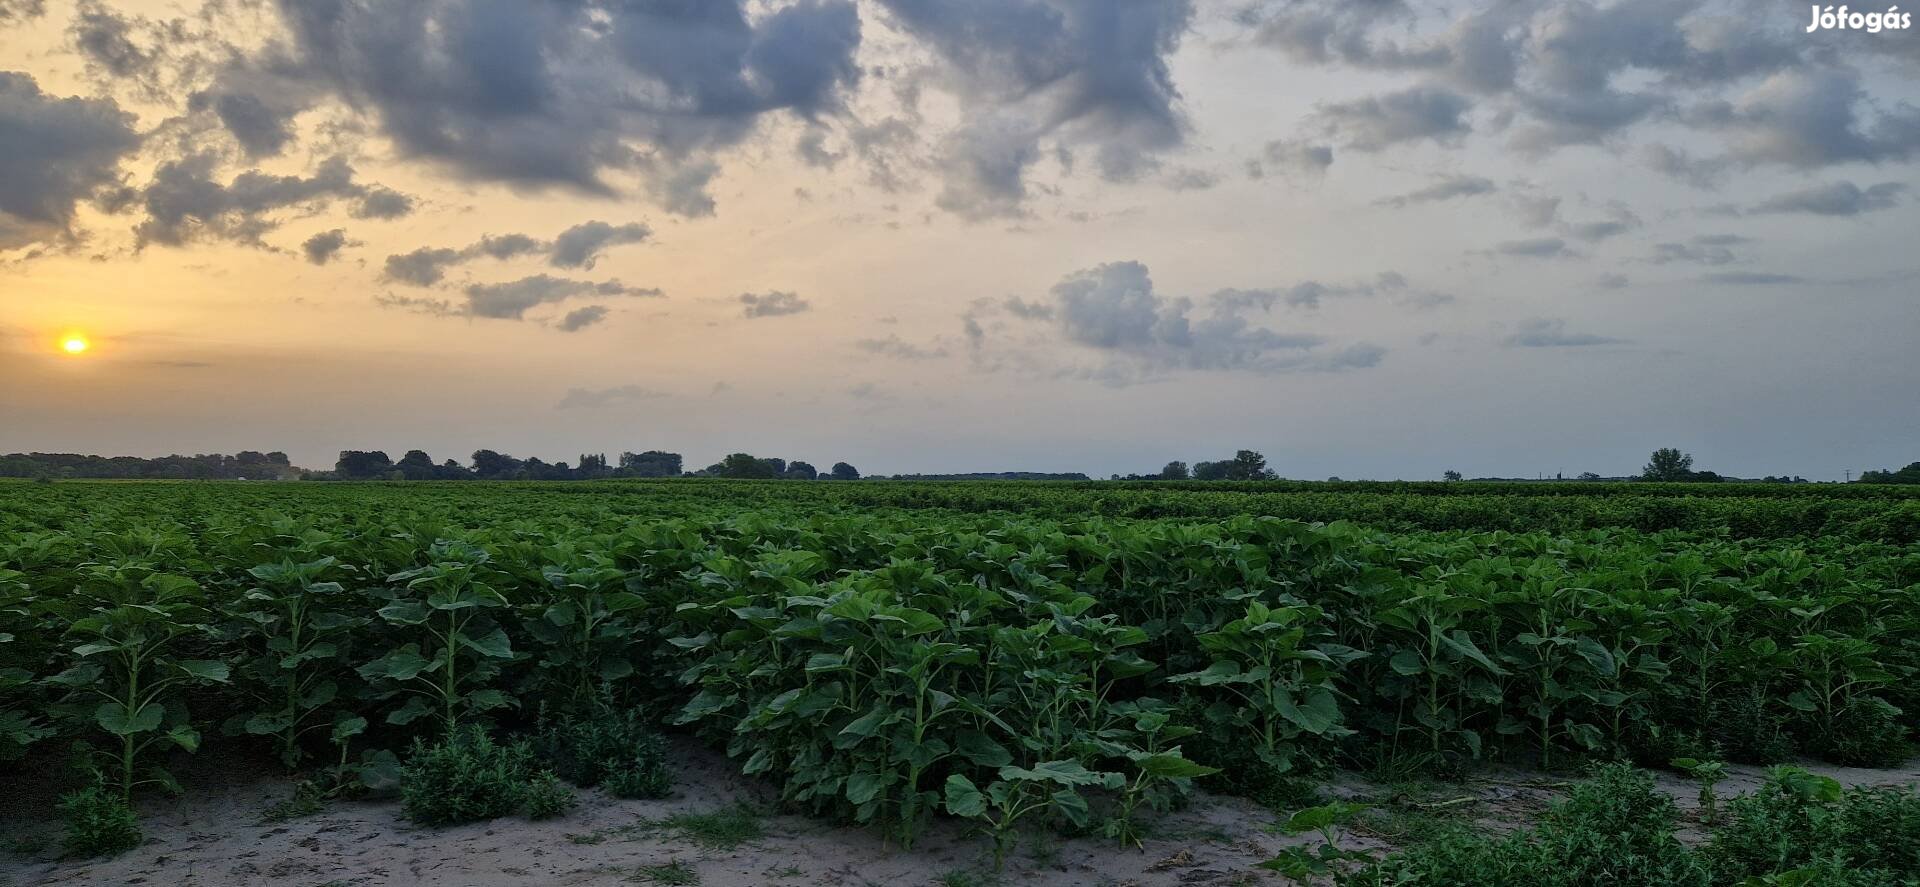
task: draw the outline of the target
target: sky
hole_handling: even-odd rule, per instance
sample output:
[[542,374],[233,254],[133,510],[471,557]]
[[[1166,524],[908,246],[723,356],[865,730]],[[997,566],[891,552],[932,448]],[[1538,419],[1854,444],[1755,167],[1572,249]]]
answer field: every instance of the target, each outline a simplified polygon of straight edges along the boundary
[[702,466],[736,450],[883,473],[1027,470],[1129,473],[1260,449],[1282,477],[1415,478],[1635,473],[1654,447],[1677,446],[1720,474],[1831,479],[1920,460],[1920,32],[1903,19],[1816,29],[1809,5],[1748,0],[1435,3],[1375,0],[0,0],[0,451],[178,454],[278,449],[317,469],[349,447],[462,458],[480,447],[556,461],[587,453],[669,449]]

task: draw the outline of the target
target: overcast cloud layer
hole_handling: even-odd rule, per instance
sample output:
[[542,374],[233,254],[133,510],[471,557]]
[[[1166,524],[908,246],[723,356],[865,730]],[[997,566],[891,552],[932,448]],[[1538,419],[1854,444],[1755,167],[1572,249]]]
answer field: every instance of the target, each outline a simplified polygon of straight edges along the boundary
[[[1920,30],[1806,32],[1805,6],[1715,0],[1440,3],[1400,0],[723,0],[680,2],[459,0],[0,1],[0,410],[0,448],[138,453],[280,448],[317,467],[343,447],[427,448],[439,459],[484,446],[552,459],[605,450],[676,449],[696,464],[739,449],[887,471],[1024,470],[1143,471],[1254,446],[1290,477],[1631,473],[1652,447],[1679,445],[1722,474],[1839,476],[1920,459],[1920,267],[1910,237],[1920,226]],[[100,343],[87,360],[61,359],[47,343],[78,330]]]

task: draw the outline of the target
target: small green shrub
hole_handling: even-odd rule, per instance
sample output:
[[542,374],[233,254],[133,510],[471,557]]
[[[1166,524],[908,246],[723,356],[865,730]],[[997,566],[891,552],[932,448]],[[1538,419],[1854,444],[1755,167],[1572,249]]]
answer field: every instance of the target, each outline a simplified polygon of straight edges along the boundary
[[542,770],[525,786],[524,803],[528,817],[535,820],[546,820],[562,816],[574,806],[576,801],[573,791],[551,771]]
[[1720,749],[1720,754],[1707,756],[1748,764],[1774,764],[1794,759],[1796,752],[1795,743],[1785,728],[1788,720],[1780,705],[1762,687],[1753,687],[1732,692],[1711,704],[1708,722],[1714,744]]
[[1623,887],[1705,887],[1711,882],[1706,862],[1679,842],[1673,834],[1677,811],[1670,799],[1656,791],[1650,774],[1622,765],[1604,767],[1593,781],[1577,787],[1568,799],[1553,809],[1539,828],[1505,837],[1491,837],[1464,831],[1446,834],[1342,877],[1339,883],[1361,887],[1407,884],[1519,884],[1591,887],[1596,884]]
[[1756,877],[1823,865],[1823,860],[1842,860],[1849,868],[1890,872],[1889,883],[1920,878],[1920,796],[1910,791],[1881,788],[1858,788],[1843,792],[1838,783],[1794,767],[1777,767],[1757,793],[1727,803],[1727,824],[1714,835],[1709,851],[1719,871],[1727,875]]
[[610,793],[623,798],[664,798],[671,790],[671,775],[667,768],[665,742],[639,709],[618,707],[602,699],[581,714],[568,714],[542,724],[532,740],[535,754],[565,780],[581,786],[602,786]]
[[399,785],[405,817],[422,825],[449,825],[497,818],[513,812],[523,801],[531,768],[532,755],[526,743],[498,744],[483,730],[470,724],[459,729],[440,744],[429,746],[416,738]]
[[92,857],[118,854],[139,846],[143,839],[137,816],[123,797],[98,783],[62,796],[57,808],[65,827],[63,845],[69,856]]
[[1859,697],[1838,711],[1831,724],[1815,725],[1811,750],[1825,760],[1848,766],[1884,768],[1897,766],[1906,760],[1911,750],[1900,709],[1875,697]]

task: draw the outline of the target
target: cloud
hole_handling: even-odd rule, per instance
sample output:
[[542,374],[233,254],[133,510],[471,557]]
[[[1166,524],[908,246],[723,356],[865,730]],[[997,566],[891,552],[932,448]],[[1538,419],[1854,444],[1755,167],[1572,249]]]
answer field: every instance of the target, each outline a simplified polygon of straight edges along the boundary
[[1505,344],[1514,347],[1579,347],[1612,344],[1622,344],[1625,340],[1583,333],[1570,333],[1565,330],[1565,321],[1556,319],[1532,319],[1522,323],[1518,331],[1504,340]]
[[1625,275],[1617,273],[1605,273],[1595,280],[1594,286],[1601,289],[1623,289],[1630,285],[1630,279]]
[[0,25],[10,24],[28,19],[37,18],[45,13],[45,0],[0,0]]
[[256,169],[243,172],[224,185],[215,178],[219,160],[212,152],[200,152],[159,164],[150,182],[140,189],[137,196],[147,215],[135,228],[137,245],[183,246],[202,239],[225,240],[265,248],[262,236],[278,227],[281,211],[314,213],[341,199],[364,199],[374,189],[355,181],[356,172],[344,157],[333,157],[321,163],[312,176],[268,174]]
[[1495,246],[1488,252],[1498,255],[1528,258],[1564,258],[1576,256],[1568,247],[1565,241],[1559,238],[1535,238],[1501,242]]
[[301,248],[308,261],[315,265],[325,265],[350,243],[344,230],[336,228],[313,235],[302,243]]
[[[109,99],[57,98],[41,92],[35,79],[25,74],[0,71],[0,250],[77,238],[73,220],[78,203],[119,183],[121,161],[137,149],[142,141],[134,128],[136,119]],[[15,7],[23,15],[32,8]]]
[[559,278],[541,274],[503,283],[469,285],[464,291],[467,298],[465,313],[475,317],[521,320],[526,311],[540,305],[558,302],[581,295],[654,297],[660,295],[658,290],[629,288],[617,281],[598,283]]
[[605,320],[611,312],[605,306],[595,305],[589,305],[568,312],[557,325],[562,332],[576,332],[597,324]]
[[1788,274],[1744,271],[1729,271],[1706,274],[1702,279],[1709,283],[1737,286],[1765,286],[1802,283],[1806,282],[1804,278]]
[[1289,298],[1282,290],[1222,290],[1200,300],[1159,295],[1145,266],[1137,262],[1113,262],[1068,275],[1049,291],[1050,312],[1028,311],[1015,315],[1032,323],[1045,323],[1048,335],[1105,361],[1092,366],[1061,364],[1057,347],[1033,340],[1025,350],[1013,345],[994,351],[982,318],[1009,309],[1008,302],[979,301],[962,320],[978,366],[989,369],[1008,366],[1027,372],[1125,385],[1167,371],[1240,371],[1264,374],[1301,371],[1335,371],[1377,365],[1386,351],[1363,342],[1330,351],[1319,350],[1328,340],[1316,334],[1278,331],[1253,324],[1250,316]]
[[1668,242],[1656,244],[1654,256],[1650,261],[1656,264],[1666,264],[1676,262],[1684,262],[1712,266],[1726,265],[1736,261],[1737,257],[1729,247],[1732,243],[1713,237],[1697,237],[1686,243]]
[[480,240],[460,249],[423,247],[407,253],[390,255],[386,261],[384,276],[391,281],[425,287],[439,283],[450,268],[483,258],[507,260],[529,255],[543,255],[550,267],[591,270],[606,248],[617,245],[643,242],[651,237],[651,228],[638,222],[615,226],[595,219],[563,230],[553,241],[541,240],[522,233],[483,236]]
[[1375,200],[1376,205],[1400,208],[1418,204],[1442,201],[1455,198],[1475,196],[1492,193],[1499,189],[1491,180],[1474,176],[1449,176],[1428,187],[1405,194]]
[[891,334],[883,339],[870,338],[857,340],[854,345],[861,350],[872,354],[904,360],[918,361],[945,358],[948,354],[947,348],[938,346],[925,347],[903,340],[896,334]]
[[743,306],[744,317],[751,318],[771,317],[796,314],[808,311],[811,307],[810,303],[800,298],[792,292],[774,291],[764,294],[745,293],[737,298]]
[[938,206],[967,218],[1020,216],[1027,194],[1026,172],[1043,153],[1043,140],[1065,149],[1091,149],[1099,175],[1110,181],[1130,181],[1155,168],[1157,155],[1183,144],[1188,126],[1168,61],[1194,17],[1192,0],[1135,0],[1123,4],[1102,0],[878,0],[896,27],[930,47],[941,63],[939,84],[959,99],[966,122],[945,137],[938,162],[944,180]]
[[1896,182],[1884,182],[1862,189],[1849,181],[1839,181],[1782,194],[1756,204],[1751,211],[1757,213],[1806,213],[1829,216],[1852,216],[1878,210],[1890,209],[1898,204],[1898,199],[1907,189],[1907,185]]
[[1171,171],[1165,176],[1165,187],[1175,191],[1194,191],[1210,189],[1219,183],[1220,176],[1209,171],[1188,168]]
[[373,220],[391,220],[409,215],[415,207],[414,199],[406,194],[381,186],[372,186],[366,190],[360,201],[352,210],[354,218]]
[[1633,230],[1636,226],[1635,222],[1624,220],[1610,220],[1571,225],[1567,230],[1570,235],[1585,242],[1596,242],[1612,238]]
[[1339,136],[1347,147],[1362,151],[1377,151],[1399,144],[1427,140],[1445,144],[1456,142],[1472,129],[1464,118],[1472,103],[1463,96],[1442,88],[1420,86],[1378,96],[1320,106],[1315,116],[1325,128]]
[[590,221],[565,230],[555,238],[549,256],[550,265],[562,268],[592,269],[601,251],[609,245],[642,243],[652,235],[651,229],[644,224],[632,223],[617,227],[601,221]]
[[1269,142],[1264,147],[1262,157],[1248,162],[1248,171],[1253,178],[1264,177],[1268,166],[1276,167],[1282,174],[1295,174],[1308,178],[1316,178],[1324,175],[1334,162],[1334,153],[1331,146],[1292,139],[1282,139]]
[[1707,102],[1689,112],[1688,119],[1697,126],[1723,134],[1729,139],[1729,158],[1748,165],[1771,164],[1808,169],[1855,161],[1874,163],[1908,159],[1920,150],[1920,108],[1903,102],[1869,117],[1861,112],[1873,107],[1855,72],[1839,69],[1781,70],[1732,101]]
[[329,99],[353,111],[404,155],[430,161],[459,177],[529,189],[560,187],[601,194],[618,193],[613,174],[632,174],[671,211],[694,214],[712,211],[705,184],[716,154],[744,142],[766,115],[785,111],[808,119],[840,112],[862,72],[854,60],[862,30],[852,0],[799,0],[765,12],[743,0],[661,3],[524,3],[511,0],[334,0],[322,3],[278,3],[284,38],[233,59],[217,83],[222,95],[250,96],[280,121]]
[[616,406],[666,398],[668,394],[636,385],[624,385],[601,389],[571,388],[557,405],[555,409],[601,409]]

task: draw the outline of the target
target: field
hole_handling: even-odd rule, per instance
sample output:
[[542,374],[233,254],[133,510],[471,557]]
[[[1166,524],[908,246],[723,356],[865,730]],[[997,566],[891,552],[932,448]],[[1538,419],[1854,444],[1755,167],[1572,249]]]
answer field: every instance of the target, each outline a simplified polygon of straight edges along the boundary
[[[568,816],[602,823],[607,804],[654,803],[679,769],[684,803],[695,772],[799,823],[840,823],[903,854],[937,844],[982,885],[1040,838],[1156,851],[1131,862],[1140,884],[1168,846],[1168,823],[1205,821],[1205,803],[1230,803],[1309,837],[1271,845],[1218,883],[1280,883],[1285,874],[1368,883],[1449,883],[1445,865],[1471,858],[1484,871],[1572,872],[1593,859],[1642,859],[1662,874],[1614,870],[1615,883],[1741,883],[1748,877],[1920,878],[1920,802],[1904,791],[1841,790],[1821,773],[1905,773],[1920,695],[1920,496],[1897,487],[1784,485],[1488,484],[755,483],[700,480],[555,484],[0,484],[0,776],[67,790],[68,853],[114,848],[126,800],[149,813],[195,809],[197,757],[305,780],[291,812],[342,811],[398,792],[407,820],[446,826],[513,812],[564,814],[567,784],[600,786]],[[1439,809],[1387,785],[1483,786],[1489,777],[1588,786],[1559,812],[1509,822],[1539,830],[1496,839],[1469,828],[1393,840],[1392,815]],[[1719,816],[1671,771],[1658,785],[1687,787],[1686,817],[1634,769],[1592,770],[1605,761],[1711,777],[1729,771],[1766,785]],[[1870,820],[1916,839],[1883,847],[1833,824]],[[52,847],[25,852],[39,877],[63,871]],[[1634,829],[1596,826],[1631,801]],[[1749,845],[1784,830],[1799,837],[1764,852]],[[55,815],[45,806],[7,811],[16,822]],[[74,820],[90,824],[96,847],[75,843]]]

